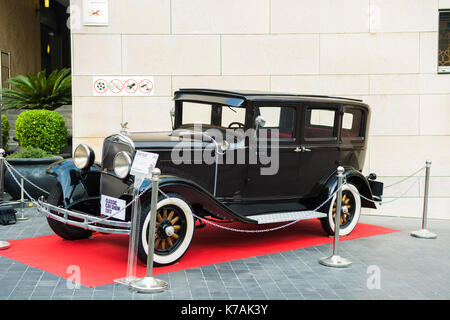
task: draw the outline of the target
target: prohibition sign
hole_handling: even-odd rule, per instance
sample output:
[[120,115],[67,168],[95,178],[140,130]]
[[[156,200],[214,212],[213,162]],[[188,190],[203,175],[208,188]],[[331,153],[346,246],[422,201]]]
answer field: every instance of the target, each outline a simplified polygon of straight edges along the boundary
[[139,86],[140,91],[144,93],[145,94],[150,94],[152,92],[153,88],[153,82],[148,79],[144,79],[140,81]]
[[101,94],[105,93],[108,89],[108,84],[105,80],[101,79],[98,79],[94,84],[94,88],[97,93]]
[[138,86],[137,82],[133,79],[129,79],[125,81],[125,90],[126,92],[131,94],[136,92],[138,88]]
[[121,80],[117,79],[112,79],[109,84],[109,89],[110,87],[111,92],[116,93],[120,93],[123,89],[123,84]]

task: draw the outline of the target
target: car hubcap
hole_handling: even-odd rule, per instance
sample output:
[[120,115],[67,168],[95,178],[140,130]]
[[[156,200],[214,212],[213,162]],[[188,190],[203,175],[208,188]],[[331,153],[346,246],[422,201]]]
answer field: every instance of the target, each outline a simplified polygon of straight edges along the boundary
[[[342,193],[341,203],[341,207],[340,226],[344,226],[348,225],[352,221],[355,211],[355,201],[353,196],[351,192],[346,190]],[[334,221],[335,219],[337,201],[335,201],[333,205],[333,210],[332,208],[333,216]]]
[[182,212],[179,208],[171,206],[166,206],[161,208],[157,211],[155,229],[155,252],[159,254],[169,254],[175,250],[179,245],[181,243],[185,233],[186,225],[186,221]]

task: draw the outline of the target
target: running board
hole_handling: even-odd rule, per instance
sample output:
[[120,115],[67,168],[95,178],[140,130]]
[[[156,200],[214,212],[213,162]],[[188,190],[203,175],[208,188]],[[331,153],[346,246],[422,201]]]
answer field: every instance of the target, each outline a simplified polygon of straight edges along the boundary
[[318,218],[323,218],[327,216],[327,214],[321,212],[311,211],[293,211],[289,212],[283,212],[273,213],[258,215],[247,216],[247,217],[256,221],[260,224],[265,224],[283,222],[301,220],[311,219]]

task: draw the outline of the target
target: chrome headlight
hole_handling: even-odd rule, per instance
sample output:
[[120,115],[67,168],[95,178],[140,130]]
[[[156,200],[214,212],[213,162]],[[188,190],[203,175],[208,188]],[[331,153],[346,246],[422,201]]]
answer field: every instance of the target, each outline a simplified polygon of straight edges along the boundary
[[93,164],[95,160],[95,154],[93,150],[88,146],[85,144],[79,144],[75,150],[74,155],[74,163],[77,168],[82,169],[86,169],[93,165]]
[[129,174],[131,168],[132,162],[131,157],[129,153],[124,151],[120,151],[115,157],[113,163],[114,171],[117,176],[122,179],[126,178]]

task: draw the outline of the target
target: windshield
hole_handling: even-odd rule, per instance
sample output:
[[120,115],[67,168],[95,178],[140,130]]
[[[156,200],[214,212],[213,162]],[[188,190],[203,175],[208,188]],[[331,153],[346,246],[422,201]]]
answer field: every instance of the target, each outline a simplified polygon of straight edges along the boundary
[[192,102],[183,101],[182,104],[182,116],[181,127],[183,128],[192,127],[196,125],[201,125],[207,127],[213,127],[225,130],[229,128],[237,129],[238,128],[244,128],[246,109],[241,107],[232,107],[223,105],[206,103]]

